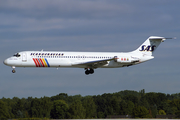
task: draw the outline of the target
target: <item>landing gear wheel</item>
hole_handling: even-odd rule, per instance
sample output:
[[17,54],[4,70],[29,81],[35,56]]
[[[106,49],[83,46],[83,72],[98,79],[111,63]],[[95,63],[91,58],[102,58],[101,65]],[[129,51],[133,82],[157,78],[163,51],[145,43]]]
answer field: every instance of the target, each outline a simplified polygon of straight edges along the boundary
[[85,73],[86,75],[93,74],[94,73],[94,69],[90,68],[91,69],[85,68]]
[[17,72],[15,70],[15,66],[12,66],[12,70],[13,68],[12,73],[13,73]]
[[91,68],[89,71],[90,74],[93,74],[94,72],[93,68],[92,70]]
[[86,70],[85,73],[87,75],[89,75],[89,70]]
[[12,72],[13,73],[17,72],[13,69]]

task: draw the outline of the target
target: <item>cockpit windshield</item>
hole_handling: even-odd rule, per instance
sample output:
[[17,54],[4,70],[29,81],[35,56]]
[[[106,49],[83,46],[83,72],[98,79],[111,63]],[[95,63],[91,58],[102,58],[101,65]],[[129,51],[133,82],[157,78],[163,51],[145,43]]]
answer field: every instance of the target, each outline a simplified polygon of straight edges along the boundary
[[19,57],[20,57],[20,54],[18,53],[16,53],[12,56]]

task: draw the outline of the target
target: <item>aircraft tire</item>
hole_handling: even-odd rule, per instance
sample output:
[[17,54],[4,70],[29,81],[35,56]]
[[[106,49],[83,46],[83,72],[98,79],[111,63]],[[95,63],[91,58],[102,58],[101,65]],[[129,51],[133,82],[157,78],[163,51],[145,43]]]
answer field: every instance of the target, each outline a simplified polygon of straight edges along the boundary
[[92,70],[91,68],[89,71],[90,74],[93,74],[94,72],[93,68]]
[[86,70],[85,73],[87,75],[89,75],[89,70]]
[[13,69],[12,72],[13,73],[17,72]]

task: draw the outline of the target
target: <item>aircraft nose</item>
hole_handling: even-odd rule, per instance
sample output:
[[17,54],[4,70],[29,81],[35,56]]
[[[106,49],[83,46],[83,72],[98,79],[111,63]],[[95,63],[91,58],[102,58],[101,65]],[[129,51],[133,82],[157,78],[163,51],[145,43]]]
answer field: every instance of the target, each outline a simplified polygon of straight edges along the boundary
[[7,63],[7,59],[2,62],[6,65],[9,63]]

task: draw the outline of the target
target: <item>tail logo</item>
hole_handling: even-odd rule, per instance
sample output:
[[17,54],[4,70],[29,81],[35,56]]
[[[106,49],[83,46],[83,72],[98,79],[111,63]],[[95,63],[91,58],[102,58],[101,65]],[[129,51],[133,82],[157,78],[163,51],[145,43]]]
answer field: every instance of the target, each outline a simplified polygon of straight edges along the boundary
[[156,46],[154,45],[152,46],[148,45],[150,46],[142,45],[141,49],[138,51],[149,51],[153,52]]

